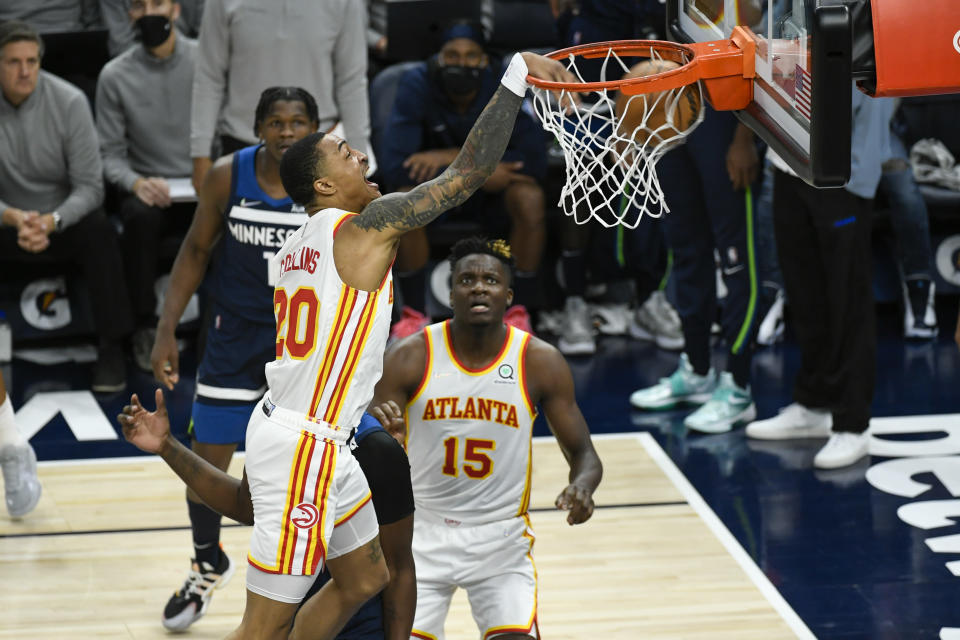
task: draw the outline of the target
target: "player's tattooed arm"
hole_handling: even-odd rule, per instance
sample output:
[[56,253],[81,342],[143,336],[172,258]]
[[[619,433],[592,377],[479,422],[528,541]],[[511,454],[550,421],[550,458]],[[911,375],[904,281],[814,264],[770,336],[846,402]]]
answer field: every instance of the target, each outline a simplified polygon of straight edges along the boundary
[[405,193],[390,194],[374,200],[352,222],[361,229],[381,231],[392,229],[402,232],[425,226],[444,212],[461,204],[481,186],[494,171],[501,159],[511,136],[522,98],[501,85],[476,121],[456,159],[440,176]]

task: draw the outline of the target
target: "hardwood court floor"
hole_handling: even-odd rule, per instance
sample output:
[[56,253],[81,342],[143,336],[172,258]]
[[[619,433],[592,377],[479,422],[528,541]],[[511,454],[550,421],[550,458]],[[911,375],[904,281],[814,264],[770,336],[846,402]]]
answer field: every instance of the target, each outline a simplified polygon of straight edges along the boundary
[[[532,518],[537,536],[535,554],[539,574],[540,628],[547,640],[602,638],[764,638],[812,637],[746,557],[724,528],[717,534],[716,520],[678,474],[667,476],[671,464],[650,435],[599,436],[595,441],[606,471],[595,498],[599,508],[587,524],[569,528],[562,514],[552,509],[553,500],[566,483],[567,467],[554,441],[540,438],[534,444]],[[167,638],[158,620],[165,601],[186,575],[190,540],[182,484],[158,459],[149,458],[46,464],[39,470],[45,493],[36,511],[20,522],[0,516],[0,638]],[[238,624],[243,607],[248,527],[225,526],[221,539],[238,567],[233,580],[216,594],[208,614],[191,628],[188,638],[220,638]],[[479,637],[462,592],[458,592],[446,625],[450,640]],[[243,458],[237,458],[230,472],[239,474]]]

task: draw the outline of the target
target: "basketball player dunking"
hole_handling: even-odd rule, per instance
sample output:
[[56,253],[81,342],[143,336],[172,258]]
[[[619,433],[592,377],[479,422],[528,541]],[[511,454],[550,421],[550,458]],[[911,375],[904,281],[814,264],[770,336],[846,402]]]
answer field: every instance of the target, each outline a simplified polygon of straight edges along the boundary
[[572,525],[589,520],[593,510],[592,494],[601,480],[602,468],[584,419],[576,403],[571,371],[556,347],[503,323],[503,313],[512,300],[510,251],[506,243],[473,238],[459,241],[450,252],[452,321],[435,324],[397,343],[387,351],[372,413],[387,424],[379,404],[393,402],[405,408],[406,432],[402,434],[410,460],[415,503],[413,548],[417,571],[417,604],[412,637],[435,640],[444,638],[443,625],[455,588],[465,587],[482,638],[509,639],[538,638],[536,573],[531,553],[534,539],[528,515],[531,474],[531,431],[539,403],[570,467],[569,483],[555,500],[558,508],[569,510],[567,521]]
[[[407,193],[381,196],[377,185],[366,180],[367,158],[341,139],[316,132],[295,143],[283,154],[279,172],[287,194],[311,216],[299,230],[289,235],[270,265],[279,273],[274,298],[276,321],[276,360],[264,367],[269,390],[251,416],[246,433],[246,469],[254,513],[247,577],[247,599],[243,620],[229,638],[332,638],[359,606],[382,589],[388,580],[368,485],[352,455],[345,452],[353,425],[358,425],[382,371],[383,351],[389,328],[392,283],[389,273],[400,237],[463,202],[492,174],[502,156],[527,87],[527,73],[563,82],[573,79],[560,63],[531,53],[516,54],[503,77],[502,84],[479,117],[456,160],[439,176]],[[318,571],[326,565],[334,578],[296,610]]]

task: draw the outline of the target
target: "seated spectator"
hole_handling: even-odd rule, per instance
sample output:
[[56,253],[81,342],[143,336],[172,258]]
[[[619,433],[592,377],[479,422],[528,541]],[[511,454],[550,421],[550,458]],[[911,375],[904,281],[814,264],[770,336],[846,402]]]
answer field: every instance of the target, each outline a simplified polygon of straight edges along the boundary
[[[400,80],[383,147],[379,151],[385,185],[390,190],[405,191],[438,175],[452,162],[474,122],[499,85],[499,70],[494,68],[484,48],[484,35],[479,25],[461,21],[449,27],[443,35],[443,45],[437,55],[407,71]],[[511,229],[510,236],[517,267],[514,287],[516,306],[507,312],[507,322],[531,332],[525,305],[530,305],[537,295],[536,275],[545,243],[545,197],[539,181],[546,173],[546,152],[542,130],[530,115],[522,111],[517,118],[509,145],[496,171],[473,197],[453,215],[474,216],[482,225],[505,223],[501,211],[507,212]],[[405,337],[430,323],[425,313],[425,266],[429,257],[429,247],[425,230],[417,229],[406,234],[400,242],[395,273],[405,303],[404,319],[394,327],[393,337]]]
[[0,22],[19,20],[25,22],[39,33],[77,31],[81,31],[97,27],[100,23],[101,13],[100,3],[114,1],[110,0],[45,0],[41,2],[34,0],[5,0],[0,5]]
[[[137,36],[136,31],[129,18],[129,13],[135,3],[130,0],[99,0],[102,21],[109,34],[108,46],[111,57],[117,56],[137,43]],[[175,20],[175,26],[179,33],[195,39],[199,33],[200,25],[203,9],[204,0],[179,0],[180,7],[178,16]]]
[[66,261],[82,269],[88,286],[99,340],[98,360],[94,369],[92,387],[97,392],[120,391],[125,385],[125,370],[121,342],[132,326],[116,232],[100,208],[103,197],[102,172],[95,127],[86,98],[77,88],[39,68],[43,49],[39,35],[24,22],[10,21],[0,25],[0,137],[0,209],[3,227],[0,231],[0,260],[33,263],[57,260]]
[[105,66],[98,81],[96,106],[101,155],[106,179],[121,191],[119,212],[123,223],[122,251],[136,326],[133,342],[134,361],[145,371],[151,371],[150,354],[154,338],[156,300],[154,290],[159,254],[159,239],[165,234],[184,235],[192,217],[193,203],[172,203],[168,178],[190,178],[192,171],[189,131],[184,125],[190,118],[190,103],[197,43],[183,36],[172,26],[180,14],[180,3],[167,0],[131,0],[129,17],[139,34],[140,45],[129,49]]

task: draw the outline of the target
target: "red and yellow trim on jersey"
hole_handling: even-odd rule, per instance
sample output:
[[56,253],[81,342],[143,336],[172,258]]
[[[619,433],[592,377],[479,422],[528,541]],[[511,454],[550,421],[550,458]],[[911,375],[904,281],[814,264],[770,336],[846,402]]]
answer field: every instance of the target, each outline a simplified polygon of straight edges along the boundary
[[373,321],[377,311],[377,306],[380,290],[367,293],[367,299],[360,313],[357,324],[342,367],[337,379],[326,411],[324,415],[324,420],[331,425],[337,424],[344,405],[344,401],[354,378],[354,374],[372,331]]
[[408,413],[409,407],[413,405],[425,391],[427,387],[432,374],[432,368],[434,360],[434,346],[431,332],[429,327],[426,327],[422,330],[425,342],[425,361],[424,372],[420,382],[408,401],[404,409],[404,420],[406,427],[403,446],[407,451],[410,435],[410,427],[411,423]]
[[520,517],[526,517],[528,514],[531,496],[532,476],[532,437],[528,441],[528,452],[524,484],[524,488],[521,497],[520,505],[517,514]]
[[306,549],[301,569],[303,575],[314,575],[320,561],[325,560],[326,554],[326,518],[329,490],[337,464],[339,447],[329,442],[324,442],[324,449],[314,491],[314,504],[318,507],[320,515],[317,523],[307,531]]
[[537,416],[536,406],[532,401],[527,384],[527,379],[526,375],[527,365],[526,359],[529,343],[531,338],[530,334],[523,333],[521,338],[520,355],[518,359],[518,371],[517,375],[525,405],[529,413],[531,420],[535,420]]
[[344,212],[334,226],[331,236],[335,238],[341,227],[344,222],[349,218],[359,214],[351,212]]
[[448,355],[452,363],[462,372],[472,376],[477,376],[486,374],[494,370],[500,363],[508,351],[514,336],[515,329],[509,325],[505,325],[507,330],[506,336],[503,344],[499,352],[487,366],[477,369],[473,369],[468,367],[459,360],[453,348],[451,329],[451,320],[446,320],[443,325],[444,344]]
[[288,483],[287,495],[281,523],[281,533],[276,556],[278,560],[276,564],[270,565],[257,561],[252,555],[248,553],[248,562],[262,571],[269,573],[289,573],[285,569],[285,552],[288,547],[288,539],[292,529],[297,530],[291,521],[291,514],[293,509],[301,500],[309,467],[309,461],[312,456],[315,439],[308,431],[302,431],[293,456],[294,461]]
[[415,638],[425,640],[437,640],[437,637],[433,635],[423,631],[412,629],[411,634],[411,638]]
[[369,490],[366,495],[353,507],[345,514],[335,521],[334,526],[339,526],[350,519],[372,499],[372,495]]
[[333,325],[325,348],[323,361],[318,371],[316,382],[308,413],[309,417],[316,417],[316,415],[323,392],[344,336],[344,329],[352,314],[357,296],[357,291],[344,285],[341,289],[340,297],[337,304],[336,319]]
[[[529,635],[530,631],[537,625],[538,593],[538,577],[535,564],[532,557],[532,548],[536,537],[532,534],[532,526],[528,515],[524,513],[523,518],[527,526],[527,528],[523,535],[529,542],[529,548],[526,555],[530,562],[533,569],[535,587],[534,594],[534,602],[530,618],[525,626],[517,626],[507,625],[488,628],[481,637],[485,640],[493,636],[510,633],[523,634]],[[536,636],[539,637],[539,631]]]
[[425,342],[425,363],[423,376],[415,390],[411,395],[406,406],[412,405],[420,396],[425,390],[430,379],[433,362],[433,352],[434,348],[432,336],[427,326],[423,331]]

